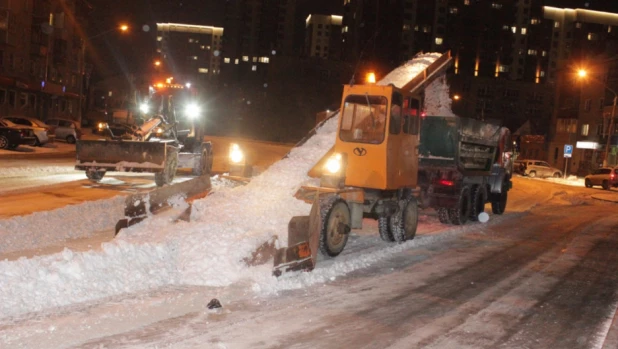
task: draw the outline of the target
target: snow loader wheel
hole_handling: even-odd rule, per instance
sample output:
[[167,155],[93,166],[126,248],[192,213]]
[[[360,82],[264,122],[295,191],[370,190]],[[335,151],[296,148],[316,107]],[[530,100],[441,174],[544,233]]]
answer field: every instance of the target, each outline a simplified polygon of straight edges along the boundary
[[418,222],[418,205],[415,197],[410,197],[404,200],[400,200],[399,205],[400,209],[391,218],[391,228],[394,239],[400,243],[414,239],[416,233]]
[[487,201],[487,187],[484,185],[479,185],[474,188],[474,193],[473,195],[470,216],[470,221],[478,221],[478,215],[483,212],[484,212],[485,208],[485,204]]
[[440,223],[445,224],[450,224],[450,219],[448,213],[448,209],[446,208],[441,207],[437,209],[438,216]]
[[90,169],[86,170],[86,175],[89,180],[96,183],[100,181],[104,176],[105,175],[105,171],[101,170]]
[[158,173],[155,173],[155,182],[158,187],[160,187],[166,184],[171,184],[174,178],[177,168],[178,160],[176,152],[172,152],[167,158],[166,163],[164,170]]
[[507,187],[505,183],[503,183],[501,193],[492,195],[492,202],[491,200],[492,211],[494,214],[498,214],[500,215],[504,213],[506,207],[508,194],[507,191]]
[[336,196],[331,196],[320,201],[320,214],[322,218],[322,224],[320,232],[320,251],[327,256],[334,257],[340,254],[344,248],[347,242],[350,230],[351,220],[349,207],[344,200]]
[[449,217],[452,223],[456,225],[462,225],[466,223],[470,214],[471,208],[470,189],[468,186],[464,186],[461,190],[459,196],[457,206],[449,209]]
[[390,224],[391,218],[390,216],[382,216],[378,218],[378,222],[379,234],[382,240],[388,242],[393,242],[396,240],[395,239],[391,230]]

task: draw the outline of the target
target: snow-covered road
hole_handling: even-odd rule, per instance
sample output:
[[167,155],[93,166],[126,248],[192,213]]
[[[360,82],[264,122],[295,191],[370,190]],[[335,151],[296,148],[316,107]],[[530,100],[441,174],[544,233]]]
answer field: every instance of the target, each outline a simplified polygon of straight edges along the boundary
[[[50,348],[338,348],[346,347],[371,348],[603,348],[614,348],[618,337],[618,324],[612,322],[618,299],[618,277],[614,271],[618,261],[618,221],[616,205],[591,199],[591,190],[516,177],[505,216],[493,216],[488,224],[474,223],[459,227],[441,225],[431,210],[424,212],[416,239],[401,245],[390,245],[379,240],[375,224],[354,232],[349,245],[339,258],[321,261],[315,273],[323,281],[316,283],[308,282],[307,274],[288,277],[278,282],[308,284],[302,289],[284,288],[273,294],[259,292],[255,283],[241,280],[226,287],[186,286],[165,286],[155,290],[115,296],[0,320],[0,347],[40,348],[41,343]],[[207,309],[207,303],[215,297],[224,305],[219,309]],[[340,272],[346,266],[354,270]]]

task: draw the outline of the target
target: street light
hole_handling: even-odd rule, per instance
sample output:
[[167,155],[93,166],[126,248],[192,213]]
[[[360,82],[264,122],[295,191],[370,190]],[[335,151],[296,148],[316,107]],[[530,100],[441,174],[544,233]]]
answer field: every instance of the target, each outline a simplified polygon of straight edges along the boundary
[[[608,165],[607,162],[608,160],[611,137],[614,132],[614,121],[616,109],[618,98],[618,93],[612,89],[602,82],[595,79],[591,79],[600,84],[614,95],[613,102],[612,112],[610,117],[610,121],[608,129],[607,138],[604,157],[603,162],[604,167]],[[587,77],[587,72],[581,68],[578,72],[578,76],[581,78]]]
[[78,121],[81,126],[83,115],[83,102],[84,96],[83,96],[85,69],[85,56],[86,42],[98,37],[102,36],[108,33],[119,30],[121,32],[125,32],[129,30],[129,26],[125,24],[122,24],[117,27],[112,28],[99,33],[89,37],[82,39],[81,53],[80,74],[79,100],[79,106]]

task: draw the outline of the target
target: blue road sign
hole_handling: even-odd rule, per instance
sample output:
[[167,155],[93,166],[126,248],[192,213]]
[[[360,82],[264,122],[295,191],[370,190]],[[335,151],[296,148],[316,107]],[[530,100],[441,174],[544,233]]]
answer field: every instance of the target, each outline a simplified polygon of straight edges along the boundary
[[571,158],[572,156],[573,149],[573,145],[565,144],[564,149],[564,157],[567,158]]

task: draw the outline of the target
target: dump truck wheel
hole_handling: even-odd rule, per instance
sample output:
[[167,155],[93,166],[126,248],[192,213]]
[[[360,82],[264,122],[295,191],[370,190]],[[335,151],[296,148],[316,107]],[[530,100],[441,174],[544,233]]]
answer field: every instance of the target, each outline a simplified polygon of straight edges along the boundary
[[468,186],[464,186],[461,190],[459,196],[457,206],[453,208],[449,209],[449,217],[452,223],[456,225],[462,225],[466,223],[468,218],[470,215],[471,208],[470,189]]
[[393,242],[396,240],[395,239],[391,230],[390,223],[391,217],[389,216],[382,216],[378,218],[378,224],[379,232],[381,239],[387,242]]
[[485,185],[480,185],[475,187],[472,202],[470,218],[471,221],[478,221],[478,215],[483,212],[484,212],[485,208],[485,204],[487,201],[487,189]]
[[450,219],[448,213],[448,209],[441,207],[437,209],[437,210],[439,221],[443,224],[450,224]]
[[349,208],[345,201],[335,196],[332,196],[320,202],[320,213],[322,217],[322,225],[320,233],[320,251],[327,256],[334,257],[340,254],[346,245],[350,230],[351,221]]
[[391,217],[391,228],[394,239],[398,242],[401,243],[414,238],[416,233],[418,222],[418,205],[415,197],[410,197],[407,199],[399,201],[400,210]]
[[163,171],[155,174],[155,181],[156,185],[160,187],[166,184],[171,184],[174,178],[177,168],[178,160],[177,153],[172,153],[167,159],[166,165]]
[[86,171],[86,175],[89,180],[93,182],[98,182],[104,177],[105,173],[105,171],[90,169]]
[[501,193],[497,194],[494,194],[491,203],[492,207],[492,211],[494,214],[498,214],[500,215],[504,213],[506,206],[508,196],[507,189],[506,185],[503,182]]

